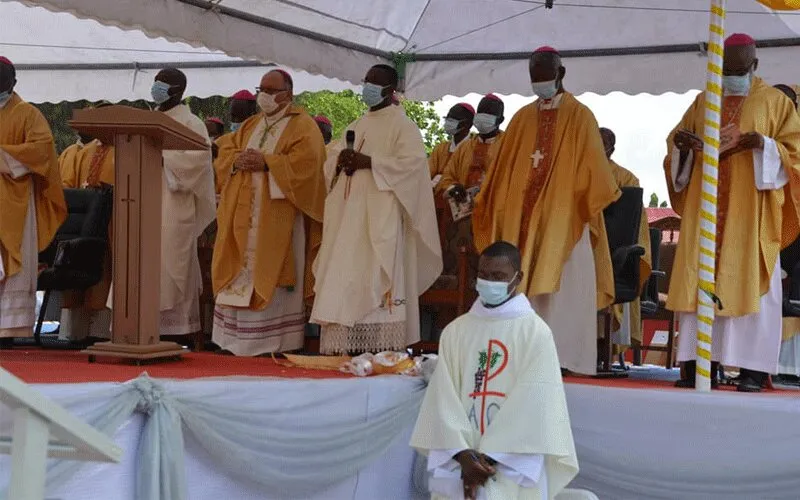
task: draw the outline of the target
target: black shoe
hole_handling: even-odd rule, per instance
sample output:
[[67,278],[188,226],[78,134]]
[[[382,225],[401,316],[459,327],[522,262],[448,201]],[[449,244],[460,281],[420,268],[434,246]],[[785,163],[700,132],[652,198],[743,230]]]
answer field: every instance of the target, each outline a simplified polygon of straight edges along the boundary
[[14,339],[12,338],[0,338],[0,350],[9,350],[13,348],[14,343]]
[[736,390],[740,392],[756,393],[761,392],[762,387],[765,385],[768,374],[754,370],[742,369],[740,371],[740,380]]
[[[686,361],[684,364],[684,376],[674,384],[676,388],[695,388],[696,380],[696,361]],[[717,389],[719,385],[718,372],[719,374],[719,362],[711,362],[711,389]]]

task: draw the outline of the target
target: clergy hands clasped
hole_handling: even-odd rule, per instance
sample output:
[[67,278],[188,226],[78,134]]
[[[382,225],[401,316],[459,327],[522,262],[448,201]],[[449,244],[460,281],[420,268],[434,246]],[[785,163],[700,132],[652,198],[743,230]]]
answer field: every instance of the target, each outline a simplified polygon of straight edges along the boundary
[[496,462],[486,455],[474,450],[464,450],[456,455],[454,458],[460,464],[462,472],[461,474],[464,487],[464,493],[465,499],[475,499],[479,488],[484,485],[489,479],[493,479],[496,472],[494,465]]
[[341,172],[343,171],[347,176],[351,176],[358,170],[367,169],[371,169],[371,157],[363,154],[352,149],[343,149],[338,156],[337,171]]
[[268,168],[260,151],[249,148],[239,154],[234,163],[232,174],[235,174],[240,171],[247,171],[251,172],[264,171],[268,171]]

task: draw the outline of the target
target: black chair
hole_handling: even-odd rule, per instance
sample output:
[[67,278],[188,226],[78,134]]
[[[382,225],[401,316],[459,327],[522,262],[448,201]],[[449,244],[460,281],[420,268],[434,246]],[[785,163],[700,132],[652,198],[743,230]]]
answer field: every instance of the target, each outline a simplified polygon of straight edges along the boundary
[[[638,244],[639,230],[643,205],[642,201],[643,189],[635,187],[623,187],[621,197],[604,210],[604,217],[608,239],[614,276],[615,296],[614,305],[631,302],[639,297],[640,261],[645,252],[644,248]],[[598,371],[598,376],[624,376],[624,373],[615,373],[612,368],[613,356],[613,344],[611,340],[611,328],[612,312],[610,307],[598,312],[604,317],[604,353],[600,360],[602,371]]]
[[662,268],[660,251],[663,233],[660,229],[649,228],[651,250],[652,272],[644,288],[641,299],[642,319],[661,320],[669,322],[667,346],[634,346],[634,365],[641,365],[641,350],[666,352],[665,368],[671,369],[673,364],[673,357],[675,333],[675,313],[665,309],[665,302],[659,294],[660,287],[659,280],[666,279],[667,275]]
[[784,292],[783,301],[783,317],[800,317],[800,237],[780,253],[780,264],[782,269],[787,273],[789,280],[788,296]]
[[51,291],[85,290],[101,281],[103,274],[104,259],[108,257],[109,240],[108,228],[112,213],[113,199],[113,188],[107,184],[99,188],[87,189],[64,189],[68,213],[67,219],[58,230],[52,243],[39,254],[40,268],[45,267],[39,274],[37,284],[37,291],[44,291],[44,297],[37,321],[34,335],[36,344],[41,346],[41,331]]

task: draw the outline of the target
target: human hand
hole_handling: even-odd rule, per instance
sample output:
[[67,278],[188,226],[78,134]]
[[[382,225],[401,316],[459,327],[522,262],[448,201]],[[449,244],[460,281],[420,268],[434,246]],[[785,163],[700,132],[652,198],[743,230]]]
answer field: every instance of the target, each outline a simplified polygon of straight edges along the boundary
[[238,155],[234,164],[234,173],[241,171],[262,171],[267,170],[262,154],[258,151],[253,149],[247,149]]
[[496,469],[491,465],[487,456],[473,450],[466,450],[461,452],[454,457],[461,466],[462,474],[461,474],[464,485],[464,494],[466,499],[475,499],[479,488],[495,475]]
[[352,149],[344,149],[339,153],[337,169],[344,172],[347,176],[351,176],[358,170],[367,169],[371,169],[371,158]]
[[764,137],[756,132],[748,132],[750,133],[741,134],[738,144],[740,148],[747,149],[764,149]]
[[691,150],[698,151],[702,151],[703,147],[703,143],[701,139],[694,134],[686,130],[680,130],[674,135],[673,142],[676,147],[683,152],[687,152]]

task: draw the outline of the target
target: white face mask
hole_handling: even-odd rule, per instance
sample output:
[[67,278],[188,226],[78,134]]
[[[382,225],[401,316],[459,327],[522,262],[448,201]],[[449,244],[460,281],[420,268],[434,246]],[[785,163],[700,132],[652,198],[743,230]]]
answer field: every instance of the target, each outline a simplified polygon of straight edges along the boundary
[[542,99],[547,100],[551,99],[557,94],[558,90],[557,80],[550,80],[552,81],[538,82],[532,82],[532,89],[535,95]]
[[488,134],[495,131],[497,128],[497,123],[498,119],[496,116],[486,113],[478,113],[474,119],[474,125],[480,134]]
[[11,91],[5,91],[1,93],[0,94],[0,109],[4,108],[8,102],[9,102],[12,95]]
[[260,109],[264,112],[268,114],[272,114],[276,112],[280,105],[276,101],[274,95],[268,94],[264,92],[259,92],[257,99],[257,103]]

